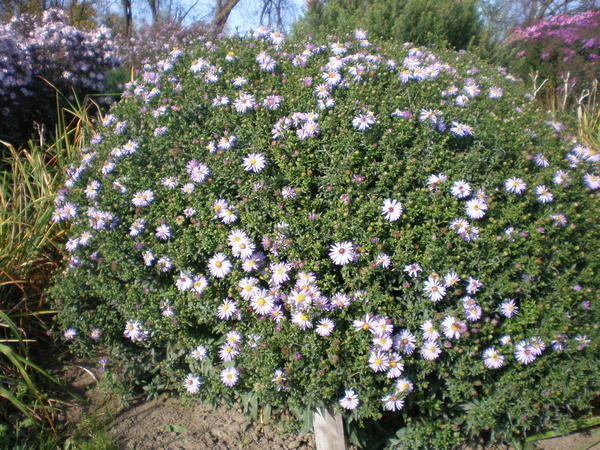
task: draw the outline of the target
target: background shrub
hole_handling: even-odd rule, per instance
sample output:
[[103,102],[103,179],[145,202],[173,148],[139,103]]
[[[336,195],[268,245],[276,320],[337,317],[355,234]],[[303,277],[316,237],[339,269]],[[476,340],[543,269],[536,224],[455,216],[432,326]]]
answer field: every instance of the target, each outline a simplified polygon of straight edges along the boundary
[[327,1],[309,1],[305,16],[294,25],[295,33],[301,37],[308,33],[318,36],[323,36],[330,33],[347,33],[357,28],[367,28],[371,36],[383,39],[392,39],[402,42],[411,42],[417,45],[439,44],[457,49],[465,49],[471,44],[477,44],[482,40],[483,30],[477,11],[477,1],[471,0],[408,0],[404,1],[386,0],[363,1],[327,0]]
[[557,93],[560,100],[564,99],[564,104],[555,105],[563,110],[577,101],[578,94],[584,89],[589,89],[600,71],[600,41],[598,37],[600,33],[600,11],[588,11],[577,15],[562,14],[524,29],[516,29],[509,39],[510,44],[516,51],[516,60],[511,64],[511,68],[523,78],[527,78],[530,73],[538,71],[540,78],[539,82],[544,79],[548,80],[547,89],[540,92]]
[[399,430],[394,443],[408,447],[446,448],[479,436],[491,441],[520,439],[528,432],[568,422],[573,413],[583,414],[598,391],[598,303],[597,151],[572,142],[565,125],[541,113],[513,77],[479,62],[467,53],[438,52],[390,43],[375,47],[362,30],[337,42],[283,43],[282,35],[260,28],[252,40],[199,38],[193,46],[171,52],[127,87],[122,100],[100,122],[81,163],[68,169],[65,191],[58,196],[54,220],[73,222],[66,248],[71,258],[50,292],[60,312],[60,334],[78,351],[89,355],[104,347],[129,381],[143,385],[149,393],[171,388],[218,403],[253,394],[263,403],[282,408],[333,406],[344,411],[349,422],[390,417]]
[[104,72],[118,64],[110,31],[105,26],[90,30],[84,30],[68,25],[64,11],[52,9],[44,12],[42,18],[26,15],[12,18],[9,22],[0,26],[0,50],[3,56],[0,60],[0,67],[2,75],[0,79],[0,138],[19,144],[25,141],[32,133],[32,123],[38,122],[49,125],[52,129],[57,111],[56,94],[50,83],[67,96],[71,96],[74,92],[82,98],[86,94],[98,93],[104,91]]

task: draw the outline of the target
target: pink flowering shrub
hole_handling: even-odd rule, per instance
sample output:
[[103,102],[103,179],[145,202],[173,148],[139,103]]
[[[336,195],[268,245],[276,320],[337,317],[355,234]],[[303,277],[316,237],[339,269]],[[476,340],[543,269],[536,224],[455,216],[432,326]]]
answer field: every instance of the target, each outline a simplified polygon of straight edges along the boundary
[[69,220],[73,226],[65,248],[71,255],[50,294],[59,310],[60,335],[77,351],[91,355],[103,348],[109,352],[108,370],[117,366],[127,380],[145,386],[147,392],[170,389],[218,403],[252,395],[265,405],[290,409],[328,406],[342,412],[349,423],[380,420],[399,432],[392,442],[404,448],[450,448],[470,439],[515,440],[532,431],[568,423],[573,411],[586,412],[598,386],[598,226],[599,153],[569,140],[560,124],[549,120],[525,95],[524,87],[500,70],[489,68],[464,53],[437,52],[405,45],[368,43],[365,30],[334,42],[285,42],[284,36],[260,28],[253,39],[197,39],[195,45],[171,51],[128,86],[121,100],[99,123],[80,164],[68,169],[65,187],[56,198],[55,221]]
[[542,79],[549,79],[551,89],[557,89],[560,94],[564,93],[565,87],[564,82],[565,76],[569,74],[567,89],[579,91],[590,86],[591,81],[598,77],[600,70],[600,11],[590,11],[576,15],[559,15],[530,27],[523,29],[516,29],[510,39],[511,45],[515,48],[517,60],[511,65],[525,79],[531,71],[538,70]]
[[80,94],[103,92],[104,86],[104,72],[118,64],[109,28],[101,27],[91,31],[83,30],[67,24],[65,14],[60,10],[47,10],[41,19],[26,15],[14,17],[7,23],[0,25],[0,125],[0,136],[6,140],[21,134],[30,135],[32,121],[48,122],[56,113],[56,104],[54,92],[44,79],[53,84],[68,96],[74,88]]

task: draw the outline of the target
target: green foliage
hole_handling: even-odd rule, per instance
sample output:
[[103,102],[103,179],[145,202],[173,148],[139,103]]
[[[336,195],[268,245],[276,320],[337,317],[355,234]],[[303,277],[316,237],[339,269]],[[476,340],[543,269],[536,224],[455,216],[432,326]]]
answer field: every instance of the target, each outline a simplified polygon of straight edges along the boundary
[[373,0],[369,1],[349,0],[330,0],[323,2],[315,1],[310,3],[305,16],[295,24],[295,31],[298,37],[308,33],[318,36],[333,34],[343,35],[357,28],[368,29],[371,35],[380,39],[392,39],[398,42],[411,42],[417,45],[446,45],[456,49],[465,49],[480,42],[483,30],[477,12],[477,1],[473,0],[456,1],[452,0]]
[[[279,47],[276,33],[267,39],[206,41],[167,55],[157,67],[150,64],[98,126],[81,163],[72,167],[54,218],[72,220],[68,261],[50,293],[59,311],[59,330],[75,351],[90,355],[104,347],[126,381],[144,386],[148,394],[172,388],[213,403],[242,400],[252,416],[264,405],[288,410],[304,418],[308,409],[343,406],[347,422],[388,421],[399,430],[394,443],[402,448],[449,448],[470,439],[516,442],[529,433],[570,422],[572,416],[585,413],[600,387],[598,377],[598,260],[595,254],[599,240],[596,153],[565,138],[570,130],[539,110],[522,85],[500,69],[492,69],[467,53],[410,48],[392,42],[368,46],[364,40],[345,43],[295,42]],[[385,358],[398,358],[404,369],[376,371],[377,330],[388,327],[380,335],[393,346],[382,351]],[[246,296],[243,280],[250,277],[281,310],[260,313],[261,297]],[[262,252],[263,264],[258,268],[241,258],[242,244]],[[419,329],[427,319],[442,335],[432,344]],[[403,203],[400,217],[387,217],[386,199]],[[470,184],[472,193],[463,199],[455,192],[460,179]],[[483,353],[493,348],[503,365],[494,369]],[[349,389],[357,392],[358,406],[339,401]],[[210,260],[221,252],[231,264],[230,272]],[[511,192],[510,178],[522,178],[527,188]],[[316,85],[339,75],[344,80],[323,90]],[[331,319],[335,329],[318,334],[323,319]],[[226,298],[236,302],[231,315],[222,313]],[[513,298],[519,313],[506,313],[506,300]],[[239,378],[227,385],[226,374],[235,369]],[[440,356],[428,354],[427,345],[439,346]],[[400,373],[414,389],[395,383]],[[224,358],[228,341],[237,356]],[[480,200],[484,215],[469,208]],[[431,286],[445,287],[437,300]],[[275,269],[284,264],[289,281]],[[412,264],[418,264],[423,271],[410,274]],[[458,282],[443,281],[455,272]],[[348,242],[344,254],[335,245]]]

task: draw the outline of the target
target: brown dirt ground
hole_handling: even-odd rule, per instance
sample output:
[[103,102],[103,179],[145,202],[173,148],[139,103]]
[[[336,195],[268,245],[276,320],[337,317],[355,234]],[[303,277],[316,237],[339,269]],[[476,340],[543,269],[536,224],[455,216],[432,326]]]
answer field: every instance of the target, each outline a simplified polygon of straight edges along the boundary
[[[91,402],[89,409],[110,414],[111,419],[108,427],[110,434],[119,448],[135,450],[165,449],[174,450],[228,450],[235,449],[262,450],[315,449],[315,440],[311,433],[300,436],[292,434],[282,434],[275,424],[252,423],[249,427],[240,407],[220,407],[216,409],[206,405],[184,405],[181,400],[162,395],[154,400],[135,399],[127,403],[120,402],[114,396],[99,389],[97,385],[100,374],[83,362],[74,362],[64,370],[64,378],[72,388]],[[595,428],[567,436],[536,441],[534,445],[537,450],[600,450],[600,428]],[[64,411],[62,421],[68,424],[77,423],[85,407],[80,404],[75,404]]]

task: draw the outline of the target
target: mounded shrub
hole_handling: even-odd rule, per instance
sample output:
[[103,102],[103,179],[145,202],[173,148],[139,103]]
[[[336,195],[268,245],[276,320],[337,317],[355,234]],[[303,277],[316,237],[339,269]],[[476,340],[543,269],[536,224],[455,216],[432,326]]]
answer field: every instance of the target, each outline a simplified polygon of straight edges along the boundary
[[107,348],[110,367],[118,366],[126,378],[152,391],[170,389],[215,402],[257,396],[263,404],[284,408],[329,406],[342,411],[349,422],[387,418],[399,429],[393,443],[407,447],[446,448],[472,438],[515,440],[532,431],[567,423],[572,414],[584,414],[598,390],[598,197],[597,152],[567,139],[566,127],[542,114],[516,81],[501,69],[489,68],[465,53],[442,52],[391,43],[370,44],[362,31],[337,43],[284,43],[282,35],[259,29],[254,39],[197,40],[196,46],[172,51],[156,64],[148,66],[99,125],[80,164],[68,170],[65,188],[58,197],[54,220],[71,220],[70,260],[50,291],[59,312],[60,332],[76,351],[88,354]]

